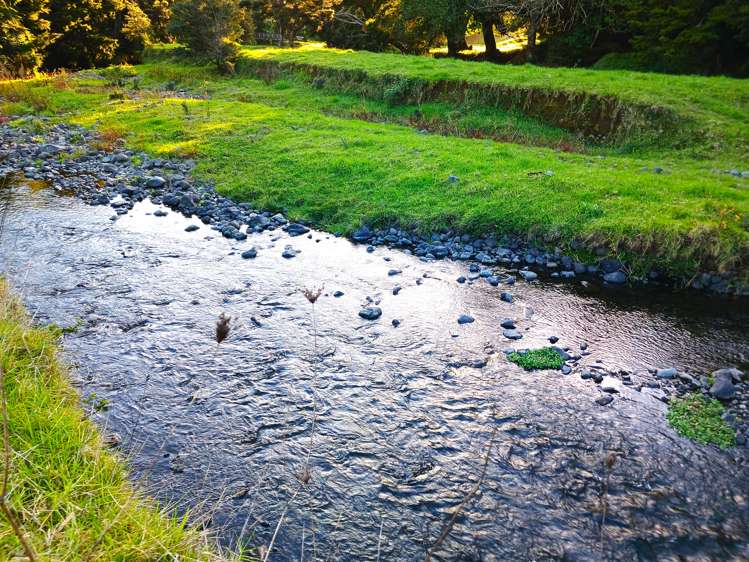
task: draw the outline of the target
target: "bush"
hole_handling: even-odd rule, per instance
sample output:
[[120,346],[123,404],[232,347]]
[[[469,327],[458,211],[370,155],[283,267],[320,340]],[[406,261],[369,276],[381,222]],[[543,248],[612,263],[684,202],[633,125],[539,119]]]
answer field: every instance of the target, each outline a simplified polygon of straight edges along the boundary
[[684,398],[676,399],[670,404],[667,415],[668,422],[679,434],[702,444],[715,444],[722,448],[732,447],[735,442],[735,431],[721,418],[725,410],[721,403],[714,399],[707,399],[695,393]]
[[239,0],[180,0],[172,6],[172,19],[168,28],[178,41],[183,42],[194,55],[209,58],[223,73],[233,73],[235,61],[238,55],[238,40],[244,35],[243,20],[243,12],[239,5]]

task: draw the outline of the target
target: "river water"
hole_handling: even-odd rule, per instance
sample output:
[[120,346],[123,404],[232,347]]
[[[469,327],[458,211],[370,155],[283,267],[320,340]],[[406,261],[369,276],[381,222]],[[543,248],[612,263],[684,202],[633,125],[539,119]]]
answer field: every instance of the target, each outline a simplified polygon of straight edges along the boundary
[[[500,289],[483,282],[457,284],[466,266],[446,261],[430,263],[384,247],[373,252],[323,233],[293,238],[280,231],[253,235],[245,242],[228,241],[206,227],[189,234],[183,228],[195,221],[171,212],[164,218],[152,215],[156,207],[146,200],[115,222],[110,210],[22,184],[4,188],[5,211],[0,267],[39,322],[81,326],[64,339],[65,352],[83,396],[109,401],[108,407],[90,413],[106,431],[118,435],[136,476],[153,496],[181,508],[190,508],[230,547],[239,539],[267,546],[278,529],[270,560],[421,560],[450,516],[478,481],[480,485],[434,556],[439,560],[737,560],[749,558],[749,478],[746,447],[725,451],[684,440],[668,427],[657,391],[621,387],[612,404],[602,407],[593,402],[603,393],[592,381],[549,371],[525,372],[504,359],[500,319],[514,317],[525,338],[515,346],[538,347],[554,334],[574,351],[585,341],[591,353],[580,362],[618,370],[673,366],[700,374],[725,366],[748,366],[749,314],[746,303],[664,292],[611,290],[579,284],[517,283],[512,304],[498,299]],[[233,316],[231,334],[219,347],[214,340],[216,317],[222,312]],[[379,302],[384,316],[372,323],[357,316],[368,297]],[[325,287],[315,306],[316,332],[311,306],[299,290]],[[256,260],[242,260],[238,254],[252,244],[259,248]],[[287,243],[301,251],[293,260],[280,257]],[[458,315],[474,315],[476,322],[458,326]],[[475,360],[488,361],[483,368],[460,366]]]

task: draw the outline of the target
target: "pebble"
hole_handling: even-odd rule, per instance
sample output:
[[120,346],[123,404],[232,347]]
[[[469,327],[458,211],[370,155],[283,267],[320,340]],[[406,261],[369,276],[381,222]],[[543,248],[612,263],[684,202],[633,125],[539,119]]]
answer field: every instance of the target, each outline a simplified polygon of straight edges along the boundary
[[506,292],[502,292],[500,295],[500,299],[505,302],[512,303],[514,299],[513,298],[511,294]]
[[153,214],[154,216],[159,217],[164,217],[168,215],[168,212],[161,209],[157,209]]
[[466,277],[462,276],[460,276],[457,278],[457,282],[461,284],[465,283],[466,281]]
[[597,405],[604,406],[610,404],[614,399],[612,395],[607,394],[596,399],[595,401]]
[[242,252],[241,257],[244,259],[252,259],[256,257],[257,257],[257,251],[256,247],[253,246],[248,249]]
[[476,320],[471,316],[466,314],[463,314],[459,316],[457,320],[458,324],[465,324],[472,323]]
[[192,224],[185,228],[185,232],[193,232],[199,230],[200,227],[196,225]]
[[335,298],[339,298],[344,295],[344,292],[338,290],[334,292],[333,295]]
[[501,321],[500,325],[502,328],[509,329],[514,329],[516,328],[516,324],[513,320],[509,318],[506,318]]
[[398,269],[390,269],[388,272],[388,276],[394,276],[398,275],[403,272],[402,271]]
[[379,318],[382,314],[381,308],[375,306],[373,307],[366,307],[359,311],[359,316],[366,320],[375,320]]
[[557,343],[559,340],[560,339],[556,336],[553,335],[548,338],[548,341],[553,344]]

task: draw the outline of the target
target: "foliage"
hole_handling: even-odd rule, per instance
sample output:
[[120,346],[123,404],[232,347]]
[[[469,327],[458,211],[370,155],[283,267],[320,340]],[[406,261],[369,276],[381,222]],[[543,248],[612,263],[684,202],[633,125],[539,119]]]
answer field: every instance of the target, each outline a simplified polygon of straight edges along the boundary
[[743,76],[749,75],[749,3],[742,0],[632,0],[624,3],[624,17],[630,31],[633,51],[639,53],[650,69],[673,72],[731,73]]
[[735,430],[721,417],[725,411],[724,407],[718,400],[705,398],[698,394],[691,395],[673,400],[669,406],[667,417],[669,424],[681,435],[703,444],[715,444],[722,448],[734,446]]
[[529,350],[524,353],[515,352],[508,355],[508,360],[518,365],[526,370],[553,369],[560,369],[563,364],[562,358],[558,352],[550,347]]
[[245,31],[242,25],[243,15],[238,0],[178,0],[172,7],[173,16],[168,29],[175,37],[186,45],[195,56],[209,58],[221,72],[232,73],[238,50],[237,42]]
[[0,76],[13,77],[23,77],[35,73],[41,65],[44,57],[44,51],[53,37],[50,33],[50,25],[46,17],[49,10],[49,0],[0,0],[0,21],[2,25],[0,32]]
[[105,66],[112,63],[135,62],[139,60],[148,36],[150,25],[148,18],[135,0],[81,0],[74,2],[63,0],[50,0],[49,18],[55,39],[46,53],[45,67],[77,69],[95,66]]
[[[164,559],[217,560],[219,555],[205,547],[201,535],[185,528],[186,519],[171,516],[143,497],[130,485],[123,461],[106,448],[94,424],[88,420],[79,406],[79,399],[57,357],[57,341],[61,332],[54,328],[37,328],[32,326],[18,301],[11,295],[5,282],[0,278],[0,365],[4,374],[12,458],[9,475],[9,501],[33,547],[48,560],[160,560]],[[19,550],[19,545],[5,518],[0,515],[0,550],[12,558]]]
[[171,15],[171,5],[174,0],[138,0],[139,5],[150,21],[150,36],[153,41],[162,43],[169,42],[173,39],[168,30],[168,26]]

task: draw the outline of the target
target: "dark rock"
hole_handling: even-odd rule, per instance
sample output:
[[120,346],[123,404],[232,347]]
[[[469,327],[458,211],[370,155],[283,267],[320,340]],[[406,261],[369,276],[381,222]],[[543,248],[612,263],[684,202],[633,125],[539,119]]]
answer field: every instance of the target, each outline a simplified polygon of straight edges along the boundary
[[604,274],[603,278],[605,282],[613,284],[622,284],[626,282],[626,275],[621,271],[615,271],[615,272]]
[[457,278],[457,282],[461,284],[462,284],[466,282],[466,278],[463,276],[461,276]]
[[297,254],[298,252],[290,246],[286,246],[283,252],[282,253],[282,257],[289,259],[294,258]]
[[290,223],[284,228],[289,235],[293,237],[299,236],[310,232],[310,229],[303,225],[298,223]]
[[257,257],[257,251],[256,247],[253,246],[248,249],[242,252],[241,257],[244,259],[252,259],[256,257]]
[[188,226],[185,229],[186,232],[193,232],[199,230],[200,227],[196,225],[192,224]]
[[518,273],[526,280],[524,281],[532,281],[537,279],[538,275],[534,272],[532,271],[522,270]]
[[382,311],[379,307],[374,306],[370,307],[366,307],[359,311],[359,316],[363,319],[372,321],[378,319],[382,315]]
[[557,343],[559,340],[560,339],[556,336],[550,336],[548,339],[549,342],[553,344]]
[[566,375],[571,373],[572,370],[570,366],[565,364],[566,365],[562,365],[561,370],[562,373]]
[[500,299],[505,302],[512,303],[513,299],[512,295],[506,292],[502,292],[500,295]]
[[513,340],[517,340],[522,339],[522,335],[518,330],[514,329],[504,329],[503,332],[503,336],[508,339]]
[[398,275],[403,272],[402,271],[398,269],[390,269],[388,272],[388,276],[394,276]]
[[363,226],[355,231],[352,235],[352,239],[357,242],[362,243],[369,241],[374,235],[374,234],[367,226]]
[[607,394],[596,399],[595,401],[597,405],[604,406],[610,404],[614,399],[612,395]]
[[714,378],[714,382],[709,391],[712,396],[720,400],[730,400],[735,396],[736,389],[733,383],[733,377],[730,369],[723,369],[713,373]]
[[463,324],[472,323],[476,320],[471,316],[466,314],[463,314],[458,317],[457,323],[462,325]]
[[401,321],[397,319],[393,319],[391,323],[393,327],[398,327],[401,323]]
[[338,298],[344,295],[344,292],[338,290],[334,292],[333,295],[336,298]]
[[512,319],[506,318],[501,321],[500,325],[502,328],[509,329],[513,329],[517,328],[515,323]]
[[396,296],[397,296],[402,289],[402,287],[398,286],[397,286],[392,289],[392,294]]
[[147,177],[145,184],[147,188],[155,189],[163,187],[166,183],[166,181],[163,177],[157,176]]
[[153,214],[154,216],[159,217],[164,217],[168,215],[168,212],[161,209],[157,209]]

